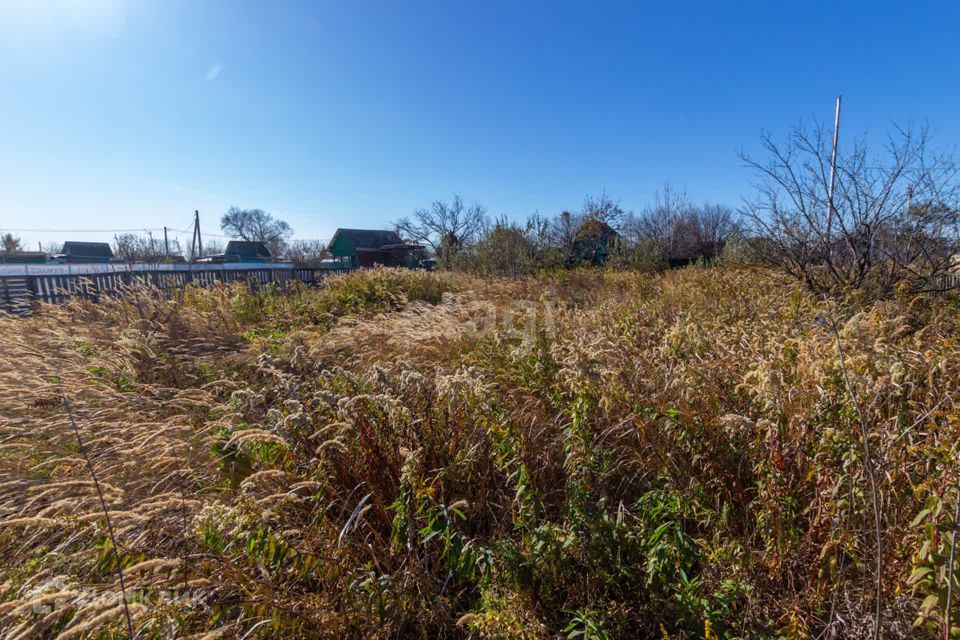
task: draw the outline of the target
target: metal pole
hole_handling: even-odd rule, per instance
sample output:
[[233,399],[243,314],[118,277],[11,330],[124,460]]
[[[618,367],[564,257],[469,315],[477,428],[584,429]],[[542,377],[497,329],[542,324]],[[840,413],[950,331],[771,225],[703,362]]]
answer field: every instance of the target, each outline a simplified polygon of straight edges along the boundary
[[195,228],[197,237],[198,251],[198,257],[202,257],[202,241],[200,229],[199,216],[199,211],[195,209]]
[[841,105],[841,97],[839,94],[836,101],[835,118],[835,123],[833,136],[828,197],[828,214],[826,230],[826,238],[828,243],[830,243],[833,218],[835,213],[834,200],[836,165]]
[[191,248],[191,261],[196,261],[197,257],[198,257],[197,252],[196,244],[197,236],[197,226],[195,221],[195,225],[192,233]]
[[168,236],[168,229],[165,225],[163,229],[164,231],[165,256],[168,258],[170,257],[169,249]]

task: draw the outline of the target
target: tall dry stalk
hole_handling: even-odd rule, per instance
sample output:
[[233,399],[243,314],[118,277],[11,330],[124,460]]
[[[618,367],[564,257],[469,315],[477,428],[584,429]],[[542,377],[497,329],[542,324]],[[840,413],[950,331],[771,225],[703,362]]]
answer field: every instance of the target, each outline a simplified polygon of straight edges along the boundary
[[880,630],[882,599],[882,531],[880,501],[876,478],[876,470],[872,456],[867,425],[856,393],[849,376],[846,364],[846,360],[841,338],[834,316],[829,297],[824,296],[824,300],[830,325],[835,339],[845,386],[853,404],[858,418],[865,469],[869,480],[874,521],[876,551],[874,628],[872,634],[873,639],[877,640],[880,635]]
[[[186,504],[186,495],[184,483],[184,471],[179,456],[174,455],[176,469],[178,490],[181,506],[181,538],[186,542],[189,527],[188,518],[189,516]],[[185,552],[182,557],[183,567],[183,586],[185,593],[188,588],[189,584],[190,569],[189,564],[189,555]],[[188,459],[185,454],[184,460]]]
[[96,490],[102,512],[104,516],[116,563],[122,602],[127,630],[128,638],[133,640],[134,636],[131,617],[128,604],[122,562],[119,552],[119,546],[114,531],[108,508],[106,504],[101,486],[91,458],[74,416],[71,404],[63,387],[62,381],[59,377],[57,382],[62,401],[62,405],[67,413],[70,424]]

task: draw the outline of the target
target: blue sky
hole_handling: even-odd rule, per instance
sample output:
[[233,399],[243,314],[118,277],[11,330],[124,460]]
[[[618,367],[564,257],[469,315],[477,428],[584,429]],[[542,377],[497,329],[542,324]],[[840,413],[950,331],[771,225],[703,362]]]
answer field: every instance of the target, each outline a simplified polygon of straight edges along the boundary
[[[218,233],[218,217],[231,205],[263,208],[289,221],[300,238],[328,238],[338,226],[381,227],[414,209],[455,193],[486,204],[491,214],[520,219],[535,211],[553,215],[605,190],[627,209],[641,210],[665,179],[694,198],[736,205],[750,192],[750,177],[736,156],[739,149],[755,150],[761,129],[782,133],[801,118],[831,119],[836,93],[844,94],[844,133],[883,133],[891,123],[929,122],[939,147],[960,142],[960,2],[944,2],[478,2],[131,0],[0,0],[0,229],[185,229],[199,208],[205,232]],[[27,240],[110,239],[110,233],[21,232]]]

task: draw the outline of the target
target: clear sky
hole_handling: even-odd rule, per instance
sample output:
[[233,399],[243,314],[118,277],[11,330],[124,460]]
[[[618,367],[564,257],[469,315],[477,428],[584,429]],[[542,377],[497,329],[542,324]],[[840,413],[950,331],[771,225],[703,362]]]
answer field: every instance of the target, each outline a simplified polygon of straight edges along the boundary
[[[329,238],[337,226],[380,227],[420,206],[456,193],[486,205],[491,214],[520,219],[537,210],[550,215],[581,206],[585,195],[606,192],[628,209],[640,210],[666,179],[694,198],[736,205],[751,189],[736,152],[755,149],[761,129],[783,132],[802,117],[831,121],[836,93],[843,93],[845,132],[884,132],[890,124],[928,121],[941,147],[960,142],[960,2],[606,2],[277,0],[0,0],[0,229],[186,229],[198,208],[205,231],[218,232],[218,218],[230,205],[264,209],[290,222],[300,238]],[[68,239],[109,239],[113,233],[19,232],[32,243]]]

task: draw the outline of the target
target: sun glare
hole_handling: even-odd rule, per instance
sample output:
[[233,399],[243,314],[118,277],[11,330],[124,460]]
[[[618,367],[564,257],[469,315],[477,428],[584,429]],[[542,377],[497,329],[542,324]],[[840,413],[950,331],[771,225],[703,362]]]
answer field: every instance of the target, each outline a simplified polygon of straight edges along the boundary
[[3,0],[0,4],[0,31],[6,39],[12,39],[17,42],[35,42],[52,36],[60,30],[77,30],[102,37],[118,37],[124,33],[126,26],[125,0]]

